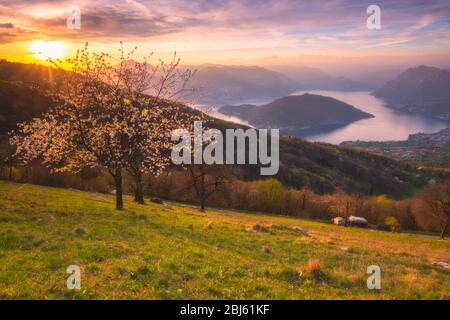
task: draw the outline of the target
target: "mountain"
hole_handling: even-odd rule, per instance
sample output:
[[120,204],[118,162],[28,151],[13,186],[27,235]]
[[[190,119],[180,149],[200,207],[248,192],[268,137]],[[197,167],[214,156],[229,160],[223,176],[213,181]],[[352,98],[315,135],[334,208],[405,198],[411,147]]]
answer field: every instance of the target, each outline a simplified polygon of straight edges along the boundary
[[[423,185],[428,181],[429,177],[406,164],[384,157],[357,150],[320,143],[314,143],[292,136],[280,136],[280,169],[275,177],[287,186],[296,187],[308,187],[318,193],[325,193],[332,192],[337,188],[341,188],[351,192],[363,194],[373,194],[384,193],[394,197],[404,196],[408,191],[413,190]],[[7,81],[13,72],[3,79],[0,77],[0,113],[2,119],[0,137],[0,141],[7,143],[6,135],[7,131],[14,129],[20,121],[28,121],[48,110],[53,103],[41,89],[15,80]],[[223,130],[227,128],[247,128],[240,125],[209,117],[206,126]],[[243,175],[245,179],[261,179],[257,165],[242,166]],[[6,68],[17,68],[23,72],[24,78],[36,78],[32,73],[35,69],[33,65],[15,64]],[[183,112],[200,112],[184,105]],[[331,98],[320,97],[320,101],[338,101]],[[53,176],[44,177],[43,181],[55,181]],[[8,145],[0,145],[0,150],[6,150]],[[5,74],[2,69],[3,63],[0,67],[0,76]],[[353,107],[345,105],[355,112]],[[41,74],[49,74],[49,70]],[[47,174],[42,170],[41,175]]]
[[346,77],[333,77],[322,71],[321,69],[301,66],[274,66],[273,69],[286,75],[294,82],[298,90],[325,90],[348,91],[366,91],[371,89],[368,85],[361,82],[355,81]]
[[291,78],[296,78],[288,71],[294,69],[299,66],[305,66],[322,70],[332,77],[343,76],[364,84],[368,86],[370,92],[379,88],[406,69],[422,65],[431,65],[439,68],[450,69],[450,54],[428,54],[406,55],[373,55],[351,56],[341,56],[324,53],[319,55],[299,55],[286,60],[286,58],[274,56],[266,56],[263,58],[246,61],[240,60],[241,64],[253,64],[265,66],[267,68],[284,73]]
[[408,69],[393,79],[389,81],[382,87],[374,92],[373,95],[386,101],[390,107],[403,112],[414,113],[437,118],[444,120],[450,120],[450,71],[442,69],[422,65],[418,67]]
[[[297,88],[292,80],[280,73],[256,66],[234,66],[211,64],[205,64],[201,65],[187,65],[179,66],[179,71],[184,71],[188,70],[195,71],[193,75],[186,84],[186,89],[194,91],[188,96],[200,104],[221,104],[250,99],[270,99],[277,98],[292,93]],[[161,75],[162,69],[148,63],[147,69],[151,72],[155,72],[155,78]],[[127,65],[133,67],[137,62],[131,59],[124,62]],[[149,91],[148,94],[153,94]]]
[[230,116],[236,116],[247,121],[252,125],[259,128],[278,128],[285,131],[291,131],[295,130],[296,132],[316,130],[345,125],[358,120],[373,117],[372,115],[364,112],[348,104],[333,98],[306,93],[298,96],[289,96],[278,99],[270,103],[261,106],[251,105],[242,105],[236,106],[230,105],[224,106],[218,110],[224,114]]
[[375,91],[374,95],[394,103],[428,103],[430,102],[450,100],[450,71],[428,66],[420,66],[415,68],[411,68],[403,72],[394,79],[389,81],[381,88]]
[[296,88],[292,80],[280,73],[269,70],[261,67],[241,66],[207,65],[202,65],[197,67],[197,72],[189,83],[189,86],[197,90],[196,98],[203,102],[230,101],[259,98],[259,99],[280,97],[292,93]]
[[[193,65],[186,65],[181,68],[186,69],[197,70],[186,86],[195,91],[193,98],[201,104],[222,104],[245,100],[268,100],[277,98],[288,95],[296,91],[305,90],[327,90],[350,91],[369,91],[371,88],[364,84],[344,77],[332,77],[317,68],[289,66],[282,66],[270,68],[271,69],[257,66],[251,66],[207,64],[197,66]],[[137,62],[133,60],[129,60],[125,62],[132,65]],[[148,68],[154,68],[150,64]]]

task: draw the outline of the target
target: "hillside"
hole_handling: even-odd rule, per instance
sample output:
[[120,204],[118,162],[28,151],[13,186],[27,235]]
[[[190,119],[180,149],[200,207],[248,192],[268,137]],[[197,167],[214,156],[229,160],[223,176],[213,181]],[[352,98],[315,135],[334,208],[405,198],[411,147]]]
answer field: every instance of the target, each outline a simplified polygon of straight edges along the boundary
[[320,194],[332,192],[337,188],[342,188],[348,192],[367,195],[382,194],[387,194],[392,197],[399,198],[412,195],[419,188],[428,183],[429,179],[437,177],[425,171],[419,171],[413,167],[393,159],[359,150],[350,148],[344,148],[329,144],[313,143],[291,136],[283,136],[280,141],[280,170],[275,177],[288,186],[299,187],[308,187]]
[[[325,144],[311,143],[299,138],[288,136],[283,136],[280,142],[280,170],[276,177],[287,186],[298,187],[308,187],[318,193],[325,193],[334,191],[338,187],[353,192],[364,194],[384,193],[394,197],[401,197],[410,194],[414,190],[427,183],[430,176],[416,171],[408,166],[393,160],[359,151],[345,150],[335,146]],[[41,90],[36,87],[23,83],[0,80],[0,114],[3,121],[0,130],[0,142],[6,140],[5,134],[16,126],[17,122],[27,121],[38,116],[52,104],[43,94]],[[242,127],[236,124],[212,118],[209,118],[208,125],[220,129]],[[243,167],[244,179],[260,179],[259,169],[254,166]],[[4,61],[3,65],[17,67],[21,72],[25,72],[27,65],[17,64],[9,64]],[[182,108],[186,112],[199,112],[186,106]],[[30,65],[29,72],[33,72],[35,65]],[[43,179],[48,182],[54,179]]]
[[294,130],[298,133],[302,131],[320,130],[329,127],[343,126],[355,121],[367,118],[374,117],[348,104],[333,98],[307,93],[299,96],[287,96],[261,106],[251,105],[229,106],[231,105],[223,106],[219,111],[226,115],[236,116],[247,121],[252,125],[259,128],[278,128],[285,131]]
[[386,101],[391,107],[403,112],[414,113],[445,120],[450,120],[450,71],[433,67],[424,66],[420,66],[415,68],[411,68],[403,72],[395,78],[389,81],[381,88],[375,91],[373,95]]
[[52,100],[47,96],[41,93],[39,90],[31,88],[21,83],[8,82],[0,79],[0,135],[6,134],[8,132],[15,129],[17,123],[24,121],[26,121],[38,116],[48,110],[49,106],[53,105]]
[[0,80],[18,82],[30,84],[37,84],[54,80],[55,76],[57,77],[60,72],[52,68],[37,64],[28,64],[12,62],[0,59]]
[[450,169],[450,128],[448,128],[438,132],[430,134],[421,133],[410,135],[406,141],[386,141],[382,142],[358,141],[345,142],[340,145],[356,148],[392,157],[401,160],[409,162],[415,165],[438,167]]
[[[126,197],[126,210],[122,212],[113,211],[113,196],[107,195],[0,182],[0,206],[2,213],[0,221],[0,299],[259,299],[449,299],[450,272],[432,264],[435,260],[446,261],[450,259],[450,242],[427,237],[351,228],[338,227],[328,224],[285,217],[211,210],[202,214],[196,209],[175,205],[150,204],[140,207]],[[382,289],[371,291],[366,288],[367,266],[378,264],[382,270]],[[66,289],[66,269],[70,264],[81,267],[81,291],[71,291]],[[295,225],[309,230],[309,236],[302,236],[292,229]],[[316,268],[308,267],[312,260]]]

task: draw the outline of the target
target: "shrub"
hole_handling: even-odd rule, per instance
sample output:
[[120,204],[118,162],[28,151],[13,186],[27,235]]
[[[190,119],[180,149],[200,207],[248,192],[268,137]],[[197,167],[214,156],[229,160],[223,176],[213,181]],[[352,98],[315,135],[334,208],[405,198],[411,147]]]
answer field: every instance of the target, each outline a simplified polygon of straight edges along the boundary
[[259,188],[262,194],[263,198],[263,204],[264,208],[270,212],[277,213],[283,213],[283,209],[285,200],[285,189],[283,185],[278,180],[274,179],[269,179],[260,181]]
[[392,216],[389,216],[385,218],[385,225],[389,226],[389,227],[392,232],[396,232],[400,231],[400,227],[401,227],[399,222],[398,221],[396,217]]

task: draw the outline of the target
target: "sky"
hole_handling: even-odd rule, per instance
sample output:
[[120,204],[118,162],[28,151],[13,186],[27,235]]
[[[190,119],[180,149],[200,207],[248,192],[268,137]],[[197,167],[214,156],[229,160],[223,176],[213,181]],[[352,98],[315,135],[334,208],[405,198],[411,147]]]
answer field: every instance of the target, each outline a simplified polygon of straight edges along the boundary
[[[185,62],[193,64],[208,63],[228,63],[260,61],[275,59],[283,63],[299,55],[360,57],[365,56],[405,56],[446,54],[450,52],[450,0],[399,0],[395,1],[333,0],[328,1],[296,0],[241,0],[237,1],[215,0],[158,0],[154,1],[120,0],[25,1],[17,0],[0,0],[0,58],[16,61],[30,62],[41,60],[32,49],[32,43],[38,41],[44,46],[49,41],[57,41],[64,46],[58,49],[63,56],[70,55],[87,41],[93,49],[114,53],[119,47],[119,42],[123,41],[127,47],[138,46],[137,56],[153,52],[162,57],[176,51]],[[370,15],[366,12],[368,5],[379,5],[381,12],[381,30],[369,30],[365,22]],[[80,29],[67,29],[68,8],[71,4],[80,7]]]

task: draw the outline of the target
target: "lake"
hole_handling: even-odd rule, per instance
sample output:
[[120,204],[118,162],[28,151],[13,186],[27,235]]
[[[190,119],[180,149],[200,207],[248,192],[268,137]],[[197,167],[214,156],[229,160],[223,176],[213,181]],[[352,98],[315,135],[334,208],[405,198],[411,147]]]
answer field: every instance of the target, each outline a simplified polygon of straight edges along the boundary
[[[347,103],[363,111],[373,114],[374,118],[359,120],[348,125],[321,133],[317,133],[309,135],[302,135],[302,137],[310,141],[327,142],[327,143],[338,144],[344,141],[353,141],[357,140],[372,141],[406,140],[410,134],[421,132],[426,133],[431,133],[439,131],[445,128],[450,127],[450,123],[417,115],[400,114],[391,109],[386,107],[383,101],[371,95],[370,92],[351,92],[331,91],[312,90],[308,91],[298,91],[291,95],[301,95],[307,92],[311,94],[315,94],[332,97]],[[224,119],[242,123],[246,123],[234,117],[232,118],[227,117],[212,109],[211,115]],[[235,104],[251,103],[256,101],[245,100],[233,102]],[[260,101],[256,104],[262,104],[270,102],[270,101]],[[296,135],[294,130],[289,134]]]
[[[329,91],[306,91],[309,93],[332,97],[347,103],[363,111],[373,114],[374,118],[359,120],[348,125],[329,132],[307,136],[305,138],[311,141],[318,141],[338,144],[344,141],[354,141],[356,140],[373,141],[406,140],[410,134],[421,132],[424,133],[431,133],[439,131],[450,126],[448,122],[438,120],[417,115],[402,114],[386,107],[383,101],[371,95],[370,92],[351,92]],[[305,93],[305,91],[292,93],[295,95],[300,95]]]

